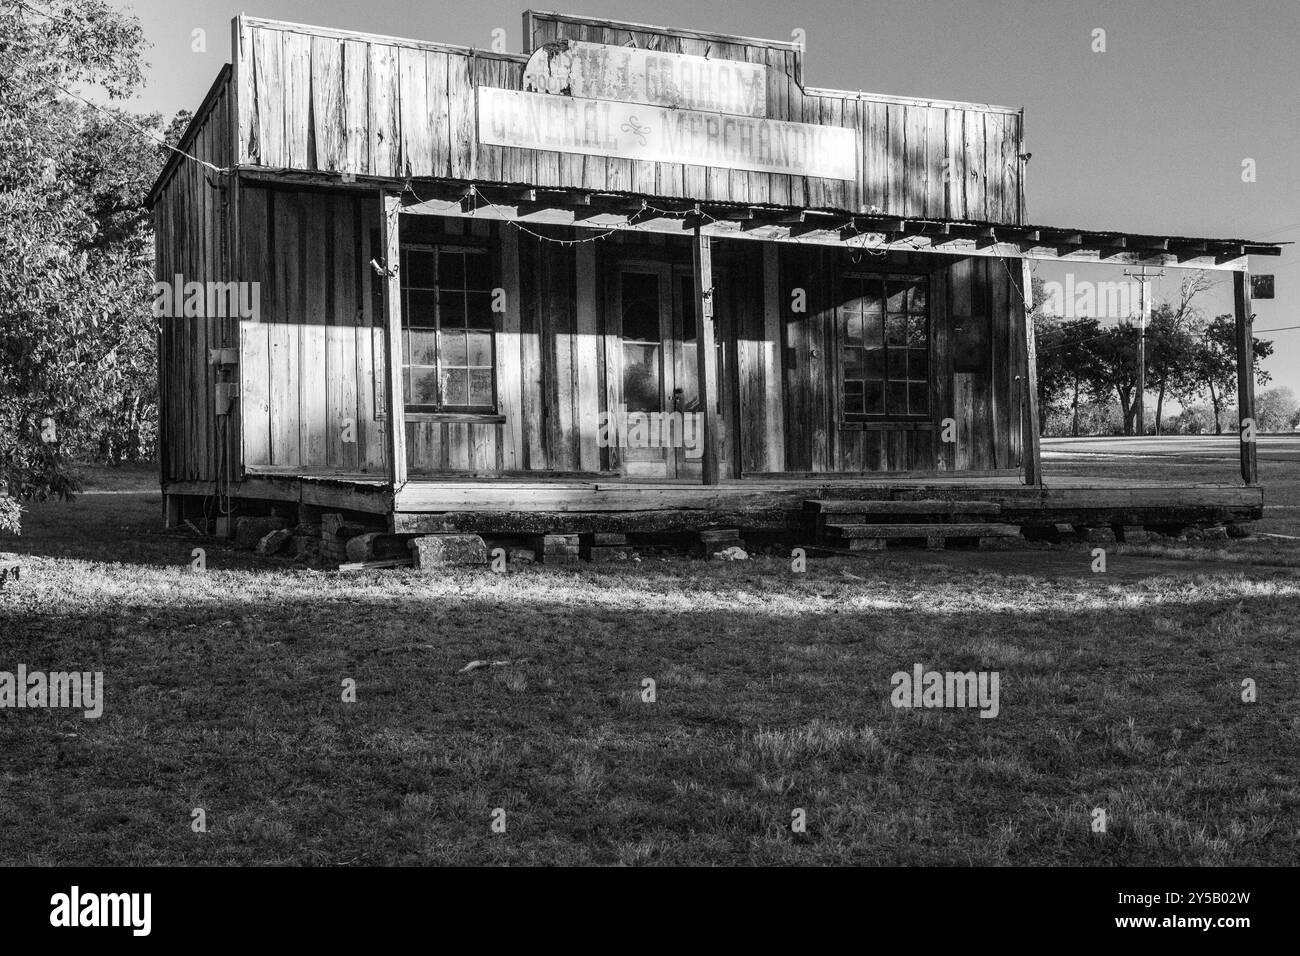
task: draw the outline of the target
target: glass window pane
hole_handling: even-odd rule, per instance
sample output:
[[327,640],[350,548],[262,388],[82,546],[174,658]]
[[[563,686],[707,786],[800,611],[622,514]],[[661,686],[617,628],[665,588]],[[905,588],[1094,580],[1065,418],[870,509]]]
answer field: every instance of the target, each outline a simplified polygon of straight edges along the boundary
[[477,406],[493,406],[493,377],[491,369],[471,369],[469,373],[470,393],[469,404]]
[[462,331],[444,329],[441,333],[441,363],[444,368],[455,366],[465,366],[467,353],[466,344],[466,333]]
[[467,323],[469,328],[480,329],[493,329],[492,297],[490,292],[475,292],[466,295]]
[[428,291],[407,291],[405,295],[405,305],[403,313],[403,324],[409,326],[418,326],[433,327],[436,323],[436,298],[435,293]]
[[659,284],[657,275],[641,273],[625,272],[621,275],[622,291],[622,331],[624,339],[643,342],[656,342],[660,341]]
[[463,368],[446,368],[443,373],[444,391],[444,404],[454,406],[461,406],[469,404],[468,397],[468,370]]
[[863,339],[863,320],[860,314],[850,313],[845,318],[845,344],[852,346],[861,346]]
[[914,315],[908,317],[908,343],[914,346],[925,346],[928,336],[927,321],[925,315]]
[[928,378],[928,351],[924,349],[908,349],[908,361],[907,378],[924,381]]
[[849,414],[863,414],[865,410],[864,405],[864,384],[860,381],[846,379],[844,383],[844,402],[845,412]]
[[660,397],[660,346],[656,344],[644,344],[625,341],[623,345],[623,398],[628,411],[662,411]]
[[875,314],[882,312],[881,284],[877,281],[863,283],[861,294],[861,307],[864,312]]
[[465,254],[459,251],[455,252],[442,251],[439,256],[438,266],[439,270],[439,286],[443,289],[463,289],[465,285],[466,272],[465,267]]
[[907,319],[907,344],[914,347],[926,345],[928,334],[926,316],[920,315],[909,315]]
[[410,364],[432,366],[436,364],[436,332],[429,329],[412,329],[408,331],[409,353],[406,358]]
[[408,402],[412,404],[427,405],[438,405],[439,401],[436,370],[432,368],[414,367],[408,370],[410,383],[410,387],[408,391]]
[[886,414],[907,414],[907,386],[905,382],[891,382],[886,384],[887,404]]
[[467,359],[466,364],[472,366],[492,366],[492,336],[490,332],[469,332],[467,336]]
[[458,327],[463,328],[465,323],[465,293],[440,291],[438,296],[439,302],[439,319],[442,327]]
[[900,314],[889,314],[886,319],[886,344],[891,346],[896,345],[905,345],[907,332],[907,316]]
[[907,296],[911,283],[904,280],[892,279],[886,282],[887,306],[887,312],[907,312]]
[[925,314],[927,306],[927,291],[928,281],[924,278],[915,280],[911,287],[908,310],[915,314]]
[[858,348],[843,348],[841,356],[841,361],[843,369],[843,375],[845,379],[860,379],[864,377],[863,350]]
[[491,256],[486,252],[478,252],[464,254],[466,288],[471,290],[490,291],[493,287],[491,271]]
[[884,378],[885,366],[884,349],[871,349],[866,351],[864,365],[865,369],[864,378],[880,380]]
[[434,255],[428,251],[407,249],[405,253],[405,266],[400,273],[403,286],[431,289],[435,286]]
[[888,379],[893,380],[903,380],[907,378],[907,359],[908,349],[891,349],[888,353]]
[[869,347],[874,346],[880,346],[884,344],[883,315],[878,313],[865,315],[864,320],[863,344]]
[[908,389],[909,401],[909,410],[911,414],[926,414],[928,410],[928,386],[923,383],[909,383]]
[[866,414],[880,414],[884,412],[883,383],[878,381],[868,381],[864,383],[865,408]]

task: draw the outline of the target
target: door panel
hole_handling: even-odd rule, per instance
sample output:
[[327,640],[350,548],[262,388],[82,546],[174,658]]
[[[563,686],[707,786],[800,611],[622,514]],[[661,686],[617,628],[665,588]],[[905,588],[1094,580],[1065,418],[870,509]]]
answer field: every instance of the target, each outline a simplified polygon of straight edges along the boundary
[[[666,449],[638,440],[646,432],[635,428],[636,420],[662,413],[672,392],[675,368],[672,335],[670,273],[666,264],[620,264],[617,279],[616,304],[620,325],[620,386],[618,393],[620,408],[628,417],[617,430],[617,452],[624,474],[651,477],[675,477],[675,461],[670,459]],[[629,422],[634,426],[629,436]]]
[[[638,441],[636,428],[626,429],[616,453],[625,475],[666,478],[699,478],[702,474],[703,417],[700,398],[695,288],[691,269],[664,263],[626,262],[616,265],[614,305],[619,327],[620,388],[616,397],[629,417],[652,416],[648,429],[639,433],[650,442]],[[725,392],[722,339],[719,334],[717,352],[719,390]],[[716,288],[724,288],[725,277],[715,274]],[[718,415],[719,428],[725,428],[723,414]],[[724,404],[715,396],[719,409]]]

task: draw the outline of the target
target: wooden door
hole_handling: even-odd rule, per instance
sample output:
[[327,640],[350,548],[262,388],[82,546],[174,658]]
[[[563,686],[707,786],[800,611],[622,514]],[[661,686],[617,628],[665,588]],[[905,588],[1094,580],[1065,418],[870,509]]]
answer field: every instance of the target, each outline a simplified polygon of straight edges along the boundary
[[[646,261],[622,261],[615,266],[611,305],[618,327],[609,331],[617,337],[617,388],[609,391],[615,413],[626,416],[616,431],[609,432],[622,473],[626,476],[669,479],[702,478],[703,416],[700,404],[696,309],[693,277],[689,267]],[[723,381],[721,336],[718,337],[719,383]]]
[[657,439],[653,425],[670,405],[676,382],[676,366],[672,327],[671,269],[666,263],[624,262],[616,266],[615,313],[619,322],[619,382],[616,390],[618,425],[609,430],[610,443],[616,446],[623,473],[630,476],[676,478],[676,459]]

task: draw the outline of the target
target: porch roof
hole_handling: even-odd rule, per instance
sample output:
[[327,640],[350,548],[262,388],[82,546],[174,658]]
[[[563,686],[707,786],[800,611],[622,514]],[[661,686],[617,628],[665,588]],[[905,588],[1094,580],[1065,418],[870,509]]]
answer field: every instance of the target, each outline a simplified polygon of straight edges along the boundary
[[1244,239],[1190,237],[1042,225],[1019,225],[917,216],[901,217],[833,209],[775,205],[696,202],[652,197],[628,192],[596,192],[479,184],[465,181],[429,180],[404,184],[403,193],[404,213],[503,220],[543,225],[561,225],[601,231],[620,230],[689,234],[698,226],[704,236],[822,244],[875,251],[912,251],[964,256],[969,255],[1244,271],[1250,255],[1279,256],[1285,244]]

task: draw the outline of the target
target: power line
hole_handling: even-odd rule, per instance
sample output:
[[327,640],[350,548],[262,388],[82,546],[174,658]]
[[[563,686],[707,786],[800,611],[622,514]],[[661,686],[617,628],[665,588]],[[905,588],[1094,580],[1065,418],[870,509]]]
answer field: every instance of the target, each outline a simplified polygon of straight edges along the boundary
[[[228,175],[230,168],[221,168],[168,143],[150,130],[125,120],[114,111],[107,109],[50,79],[50,85],[101,113],[122,127],[151,139],[158,145],[198,164],[220,175]],[[0,53],[0,58],[16,71],[22,66],[6,55]]]

